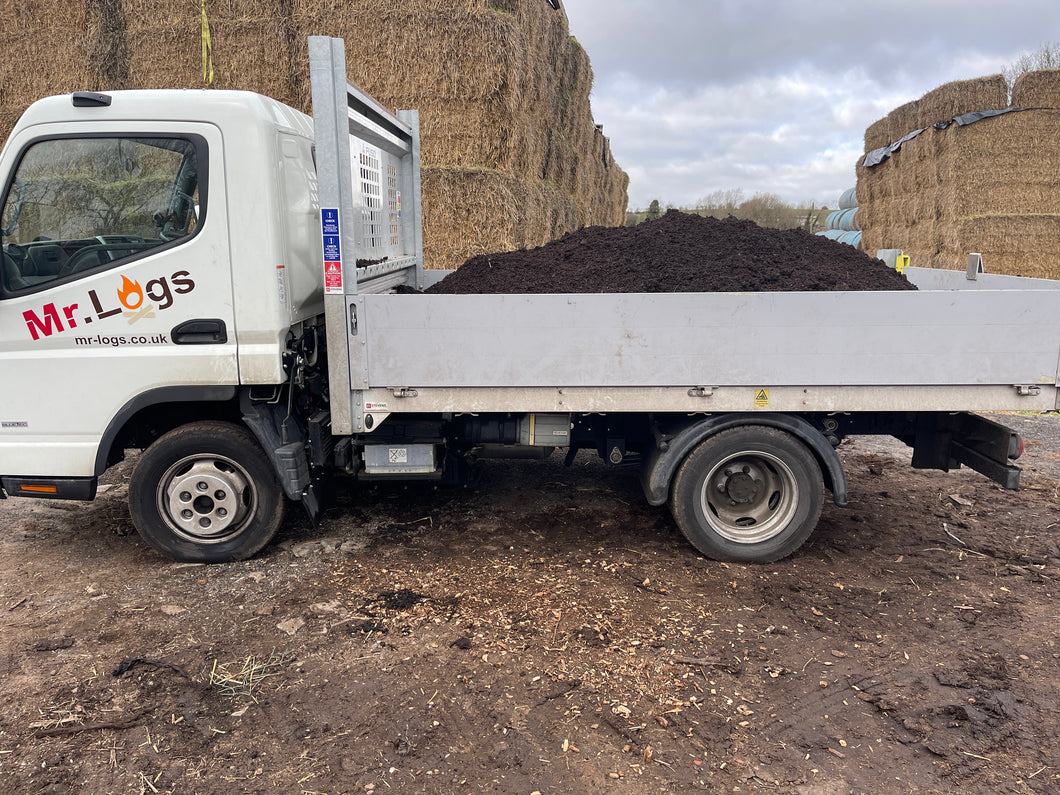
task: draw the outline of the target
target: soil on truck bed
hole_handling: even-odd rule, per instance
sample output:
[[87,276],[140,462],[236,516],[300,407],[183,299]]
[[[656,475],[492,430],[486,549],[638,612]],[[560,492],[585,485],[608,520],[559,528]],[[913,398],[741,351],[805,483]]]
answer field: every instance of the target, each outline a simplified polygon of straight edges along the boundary
[[172,563],[157,556],[132,532],[126,501],[130,461],[108,471],[106,491],[92,504],[12,499],[0,502],[0,672],[5,702],[0,721],[0,793],[613,793],[760,792],[823,795],[854,793],[1055,793],[1060,791],[1060,695],[1058,499],[1060,495],[1060,418],[1002,417],[1027,438],[1022,492],[1006,492],[974,472],[914,472],[907,449],[895,442],[856,438],[839,448],[850,479],[850,507],[826,506],[818,531],[794,557],[767,566],[706,561],[684,542],[666,510],[647,507],[634,473],[584,456],[565,469],[560,457],[544,462],[489,462],[478,490],[448,491],[421,484],[353,487],[314,531],[294,506],[276,542],[251,561],[209,566]]
[[587,227],[536,249],[476,256],[426,292],[436,293],[573,293],[823,291],[907,290],[916,288],[903,275],[856,249],[798,229],[780,230],[761,227],[751,221],[732,218],[722,220],[669,210],[662,218],[632,227]]

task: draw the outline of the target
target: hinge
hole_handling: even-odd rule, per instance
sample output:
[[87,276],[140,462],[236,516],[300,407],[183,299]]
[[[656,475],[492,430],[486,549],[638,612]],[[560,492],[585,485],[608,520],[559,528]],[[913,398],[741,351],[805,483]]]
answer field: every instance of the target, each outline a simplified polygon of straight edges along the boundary
[[392,388],[392,394],[398,398],[413,398],[418,396],[418,390],[411,388]]
[[697,387],[693,387],[688,390],[688,395],[691,397],[710,397],[713,395],[714,387],[698,386]]
[[1036,385],[1013,385],[1019,396],[1037,396],[1040,394],[1041,390],[1040,386]]

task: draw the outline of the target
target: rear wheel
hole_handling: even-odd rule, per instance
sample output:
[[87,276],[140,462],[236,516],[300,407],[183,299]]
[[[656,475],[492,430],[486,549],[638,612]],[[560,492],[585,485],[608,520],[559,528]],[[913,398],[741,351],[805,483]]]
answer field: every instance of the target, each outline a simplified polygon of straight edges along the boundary
[[823,479],[819,463],[805,445],[791,434],[767,426],[743,426],[722,431],[700,443],[688,456],[677,471],[671,490],[671,510],[680,529],[690,543],[706,556],[722,561],[771,562],[787,556],[799,548],[816,526],[823,507]]
[[269,542],[281,523],[285,504],[282,489],[264,452],[250,433],[238,426],[220,422],[203,422],[182,426],[159,438],[143,453],[132,474],[129,500],[133,522],[141,536],[156,550],[173,559],[190,562],[224,562],[252,556]]

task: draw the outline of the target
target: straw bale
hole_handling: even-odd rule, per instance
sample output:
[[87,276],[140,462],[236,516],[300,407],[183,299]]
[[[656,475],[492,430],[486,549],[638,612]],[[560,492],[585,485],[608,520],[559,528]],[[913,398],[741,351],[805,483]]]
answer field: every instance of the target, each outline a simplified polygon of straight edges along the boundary
[[189,25],[160,27],[154,30],[129,31],[127,38],[130,55],[130,88],[175,88],[204,87],[200,49],[200,34],[198,26]]
[[[84,30],[90,23],[88,15],[90,6],[99,0],[40,0],[5,0],[0,5],[0,29],[8,34],[12,34],[38,31],[42,27],[41,20],[48,20],[48,27],[63,27],[75,30]],[[10,51],[5,51],[5,60],[10,58]]]
[[1028,72],[1023,73],[1017,77],[1012,89],[1012,107],[1039,108],[1060,108],[1060,69],[1053,69]]
[[[1025,215],[1060,214],[1060,149],[1055,145],[1060,133],[1060,110],[1029,110],[989,119],[963,128],[954,127],[945,131],[944,137],[947,143],[946,159],[951,167],[942,189],[954,219],[985,215]],[[1055,232],[1060,238],[1060,225]]]
[[[299,49],[298,62],[307,63],[307,37],[311,35],[332,35],[346,40],[348,79],[388,106],[415,107],[424,99],[461,101],[482,100],[500,103],[513,110],[521,107],[528,69],[528,47],[524,33],[511,14],[422,11],[410,3],[405,10],[371,12],[371,35],[365,35],[366,11],[359,8],[360,3],[350,2],[346,10],[330,13],[308,8],[293,15],[293,24]],[[308,69],[301,70],[305,97],[308,93]]]
[[[132,31],[137,31],[178,26],[193,23],[198,30],[201,20],[201,4],[196,0],[125,0],[120,4],[127,28]],[[215,23],[222,21],[280,21],[291,13],[292,0],[206,0],[206,10],[212,38]]]
[[[894,210],[908,228],[921,228],[925,225],[933,225],[936,220],[938,207],[935,192],[931,191],[911,191],[897,198],[894,203]],[[865,213],[866,223],[872,224],[870,220],[877,214],[873,211],[871,216]]]
[[958,115],[973,111],[998,109],[1008,107],[1008,95],[1007,84],[1001,74],[967,80],[957,81],[945,84],[925,94],[919,101],[917,127],[929,127],[935,123],[948,121]]
[[[425,266],[431,268],[454,268],[474,255],[537,246],[577,227],[578,209],[573,200],[539,181],[520,179],[496,170],[476,169],[427,169],[423,175],[424,201],[423,205]],[[452,229],[468,230],[466,234],[454,235]]]
[[866,168],[859,164],[857,168],[858,182],[858,198],[859,206],[865,206],[877,201],[899,195],[902,191],[903,180],[907,179],[909,173],[904,167],[904,157],[901,151],[882,163],[872,168]]
[[23,106],[0,106],[0,148],[5,143],[18,119],[25,110]]
[[885,117],[870,125],[866,130],[864,136],[864,150],[866,153],[888,145],[893,142],[891,139],[891,122],[889,117]]
[[966,268],[968,252],[982,253],[986,272],[1041,278],[1060,279],[1060,237],[1058,233],[1059,218],[1054,215],[1034,215],[1004,216],[999,215],[959,220],[953,225],[944,259],[937,267]]
[[[238,19],[213,18],[210,22],[213,77],[212,88],[252,90],[265,94],[304,110],[309,111],[308,98],[296,92],[290,60],[290,28],[281,21],[247,17]],[[177,24],[152,27],[139,26],[128,30],[125,37],[130,54],[129,78],[124,86],[102,85],[101,88],[206,88],[201,58],[201,36],[199,19],[184,18]]]
[[6,74],[2,87],[4,104],[25,107],[44,96],[94,88],[95,81],[89,68],[87,56],[88,42],[84,31],[72,28],[51,28],[39,30],[30,35],[6,32],[0,34],[0,48],[7,66],[11,71]]
[[543,160],[546,132],[528,113],[511,113],[485,102],[469,102],[428,101],[418,104],[422,144],[421,155],[424,166],[459,167],[501,169],[523,173],[530,172],[534,164]]
[[874,256],[875,250],[893,248],[906,250],[911,248],[910,244],[911,240],[907,227],[891,225],[870,220],[862,231],[862,249]]
[[[998,272],[1029,273],[1029,252],[1039,251],[1048,259],[1048,252],[1060,247],[1060,155],[1055,145],[1060,124],[1060,111],[1036,110],[996,117],[965,127],[952,126],[944,130],[931,129],[903,145],[902,150],[874,169],[858,168],[858,195],[865,250],[902,247],[917,265],[932,267],[963,267],[968,251],[988,249]],[[990,109],[1000,97],[1000,85],[995,77],[944,86],[920,100],[921,125],[928,120],[924,113],[946,117],[976,109]],[[1019,241],[1006,245],[1004,237],[1019,234]],[[1034,266],[1038,275],[1046,275],[1040,264]]]
[[[462,13],[484,12],[492,7],[502,10],[512,11],[507,6],[521,5],[521,0],[278,0],[289,6],[288,11],[291,15],[308,12],[334,14],[341,14],[351,11],[367,14],[386,13],[411,9],[440,12],[451,11]],[[236,0],[234,1],[249,4],[254,0]]]
[[[250,75],[254,75],[253,90],[290,104],[297,102],[289,57],[291,32],[286,26],[278,25],[275,20],[239,19],[221,19],[211,22],[212,62],[214,73],[214,88],[245,89]],[[198,68],[196,86],[202,86],[201,50],[191,60]]]
[[897,142],[910,132],[924,125],[919,125],[919,100],[914,100],[904,104],[893,110],[887,116],[889,128],[890,143]]

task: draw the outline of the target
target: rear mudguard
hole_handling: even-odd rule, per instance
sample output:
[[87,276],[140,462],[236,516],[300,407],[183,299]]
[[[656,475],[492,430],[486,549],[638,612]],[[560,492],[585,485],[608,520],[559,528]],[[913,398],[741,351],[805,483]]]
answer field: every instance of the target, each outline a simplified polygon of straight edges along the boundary
[[659,441],[642,470],[641,483],[648,502],[652,505],[662,505],[667,502],[673,477],[683,460],[703,440],[719,432],[733,427],[754,425],[771,427],[786,431],[802,441],[814,455],[821,467],[825,482],[832,493],[835,504],[843,508],[847,503],[847,488],[845,474],[836,450],[820,430],[799,416],[780,414],[739,413],[709,416],[687,425],[675,433],[659,437]]

